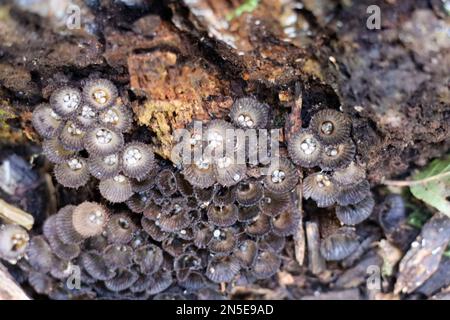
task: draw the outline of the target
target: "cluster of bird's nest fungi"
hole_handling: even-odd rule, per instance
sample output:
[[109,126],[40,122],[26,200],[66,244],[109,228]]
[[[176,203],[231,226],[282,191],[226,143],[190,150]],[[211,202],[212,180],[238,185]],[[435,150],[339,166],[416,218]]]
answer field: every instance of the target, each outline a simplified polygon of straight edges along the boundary
[[[5,224],[0,231],[0,257],[18,264],[27,275],[29,283],[36,292],[57,299],[84,297],[113,298],[163,298],[179,296],[213,298],[234,285],[243,285],[274,276],[282,265],[281,254],[287,238],[297,232],[300,215],[295,190],[301,182],[304,199],[312,199],[318,208],[333,207],[342,227],[323,237],[320,250],[327,261],[339,261],[354,253],[359,243],[354,226],[371,216],[374,204],[363,164],[356,160],[356,149],[351,137],[351,120],[345,113],[331,109],[321,109],[313,115],[307,126],[295,132],[287,142],[288,157],[282,157],[272,163],[269,156],[254,162],[237,163],[222,153],[224,144],[230,142],[225,133],[230,129],[266,129],[271,125],[271,108],[252,97],[239,98],[233,103],[228,120],[216,119],[201,125],[205,136],[190,128],[189,147],[210,147],[211,158],[201,156],[188,164],[168,165],[154,156],[151,145],[131,140],[133,113],[123,102],[114,83],[104,79],[87,79],[81,89],[69,86],[60,87],[52,93],[49,103],[36,106],[33,115],[33,125],[43,139],[43,154],[54,164],[54,175],[58,183],[67,188],[81,188],[93,177],[99,180],[99,191],[103,198],[63,207],[45,221],[42,234],[31,237],[19,226]],[[254,147],[232,140],[235,153],[243,150],[250,155]],[[80,285],[74,289],[69,284],[78,269]],[[126,203],[126,207],[114,203]]]

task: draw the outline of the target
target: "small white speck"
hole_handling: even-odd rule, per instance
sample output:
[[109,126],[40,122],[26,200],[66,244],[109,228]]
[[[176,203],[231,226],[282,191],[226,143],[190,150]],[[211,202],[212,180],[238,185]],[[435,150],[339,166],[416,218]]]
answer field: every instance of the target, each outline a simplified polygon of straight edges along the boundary
[[363,111],[365,109],[361,106],[354,106],[355,111],[359,112],[359,113]]
[[431,255],[436,255],[437,254],[441,251],[441,247],[438,247],[431,252],[433,254]]

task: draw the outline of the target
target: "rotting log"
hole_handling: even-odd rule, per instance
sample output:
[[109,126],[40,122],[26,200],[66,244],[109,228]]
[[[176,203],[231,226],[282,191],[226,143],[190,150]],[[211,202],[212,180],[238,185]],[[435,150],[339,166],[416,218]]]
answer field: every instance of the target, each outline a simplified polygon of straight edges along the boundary
[[[449,92],[450,38],[442,36],[449,27],[444,12],[423,2],[412,1],[390,2],[378,0],[318,2],[306,0],[302,8],[295,6],[295,1],[262,0],[249,12],[236,15],[236,3],[232,1],[197,1],[158,1],[125,20],[118,4],[105,2],[94,18],[91,10],[79,1],[87,26],[94,26],[99,32],[93,33],[87,28],[60,33],[59,29],[52,29],[54,16],[39,16],[40,22],[51,27],[29,31],[29,13],[13,6],[4,7],[0,24],[0,39],[9,46],[2,46],[2,65],[0,69],[1,99],[12,111],[11,117],[22,117],[34,105],[47,98],[57,83],[67,80],[67,69],[77,79],[91,66],[122,85],[131,82],[132,102],[140,124],[148,126],[156,134],[152,138],[158,146],[157,151],[165,157],[169,156],[173,131],[197,117],[203,120],[225,116],[233,98],[244,95],[254,95],[272,106],[277,120],[273,127],[283,126],[286,115],[295,109],[299,84],[302,90],[301,116],[305,122],[320,107],[340,108],[352,116],[354,137],[359,157],[368,164],[369,178],[372,184],[406,173],[412,167],[425,165],[428,160],[446,153],[450,146],[450,96]],[[381,29],[370,30],[365,26],[368,5],[378,5],[382,11]],[[17,129],[30,135],[31,130],[27,121],[15,121]]]

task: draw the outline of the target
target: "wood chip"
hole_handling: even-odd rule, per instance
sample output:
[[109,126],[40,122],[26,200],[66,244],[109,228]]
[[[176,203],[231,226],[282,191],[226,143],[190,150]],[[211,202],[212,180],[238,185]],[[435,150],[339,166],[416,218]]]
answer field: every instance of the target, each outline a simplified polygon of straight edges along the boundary
[[301,115],[303,102],[303,92],[301,84],[298,82],[296,82],[295,85],[294,99],[292,108],[288,118],[286,122],[285,133],[287,141],[292,134],[298,130],[302,127],[302,119]]
[[302,183],[300,182],[296,189],[296,195],[297,209],[300,215],[300,217],[297,229],[294,235],[295,255],[296,260],[300,266],[303,266],[305,257],[305,250],[306,246],[305,235],[303,224],[302,198]]
[[294,285],[295,283],[295,278],[289,273],[285,271],[279,271],[277,275],[278,281],[280,285],[285,286]]
[[320,252],[320,234],[317,222],[307,222],[305,228],[306,226],[306,233],[308,252],[308,256],[309,268],[313,274],[317,275],[321,273],[326,269],[326,265],[325,261]]
[[29,230],[31,230],[34,223],[34,218],[33,216],[18,208],[9,204],[5,200],[0,199],[0,217],[7,223],[11,223],[20,225]]
[[423,284],[426,280],[430,278],[438,268],[442,258],[442,255],[446,248],[450,240],[450,219],[445,216],[440,214],[435,214],[423,227],[421,233],[411,245],[410,249],[401,260],[399,268],[399,274],[394,289],[394,293],[410,293]]
[[420,287],[415,291],[421,293],[427,296],[431,296],[436,293],[442,288],[450,285],[450,258],[444,258],[441,262],[437,271]]
[[382,273],[386,276],[392,276],[394,273],[395,267],[402,257],[403,253],[402,251],[386,239],[383,239],[378,242],[377,252],[383,259],[383,269]]

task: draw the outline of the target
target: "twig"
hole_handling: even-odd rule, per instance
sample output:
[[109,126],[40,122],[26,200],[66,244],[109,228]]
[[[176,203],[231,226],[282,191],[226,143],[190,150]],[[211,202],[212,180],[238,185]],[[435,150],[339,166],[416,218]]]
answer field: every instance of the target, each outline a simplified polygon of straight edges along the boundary
[[295,255],[296,260],[300,266],[303,266],[305,257],[305,246],[306,248],[305,234],[303,226],[303,222],[302,199],[302,183],[300,182],[296,188],[296,192],[297,210],[299,211],[300,217],[297,229],[294,235]]
[[301,115],[303,100],[303,96],[301,84],[296,81],[294,95],[294,99],[291,111],[285,124],[285,138],[288,139],[293,133],[301,128],[302,124],[302,119]]
[[320,242],[319,227],[316,222],[306,222],[306,233],[308,248],[308,252],[309,268],[313,274],[317,275],[321,273],[326,270],[326,265],[325,261],[320,252]]
[[34,219],[33,216],[18,208],[9,204],[5,200],[0,199],[0,218],[4,219],[5,222],[17,224],[23,226],[30,231],[34,223]]
[[447,176],[450,176],[450,171],[435,175],[434,176],[418,180],[403,181],[401,180],[386,180],[382,182],[383,184],[388,186],[403,187],[413,186],[418,185],[425,184],[432,181],[440,179]]

